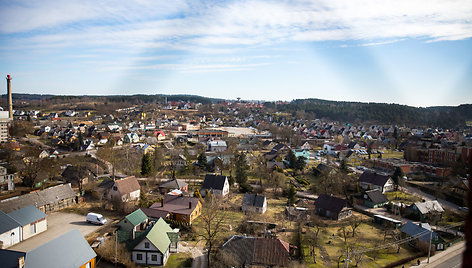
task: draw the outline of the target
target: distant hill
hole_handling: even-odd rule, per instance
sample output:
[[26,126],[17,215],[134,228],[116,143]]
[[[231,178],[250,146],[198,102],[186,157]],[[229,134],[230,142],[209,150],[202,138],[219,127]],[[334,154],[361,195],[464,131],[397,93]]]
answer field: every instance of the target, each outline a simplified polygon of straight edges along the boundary
[[344,122],[368,122],[382,124],[392,124],[412,126],[431,126],[448,128],[461,127],[466,127],[466,121],[472,120],[472,104],[465,104],[457,106],[441,106],[422,108],[396,104],[351,102],[331,101],[316,99],[298,99],[286,104],[276,104],[272,102],[265,103],[265,107],[275,109],[278,111],[290,113],[295,115],[297,111],[304,111],[308,118],[324,118]]

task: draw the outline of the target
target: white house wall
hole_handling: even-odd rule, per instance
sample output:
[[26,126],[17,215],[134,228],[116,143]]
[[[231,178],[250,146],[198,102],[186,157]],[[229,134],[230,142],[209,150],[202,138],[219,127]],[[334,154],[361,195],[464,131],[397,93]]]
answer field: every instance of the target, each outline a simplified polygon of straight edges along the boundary
[[17,227],[0,235],[0,241],[4,242],[3,243],[3,248],[9,247],[20,242],[21,232],[20,227]]
[[[45,219],[42,220],[33,224],[29,224],[24,226],[22,226],[22,232],[23,240],[27,239],[39,233],[43,232],[47,230],[47,220]],[[34,229],[30,226],[35,226],[35,229]]]

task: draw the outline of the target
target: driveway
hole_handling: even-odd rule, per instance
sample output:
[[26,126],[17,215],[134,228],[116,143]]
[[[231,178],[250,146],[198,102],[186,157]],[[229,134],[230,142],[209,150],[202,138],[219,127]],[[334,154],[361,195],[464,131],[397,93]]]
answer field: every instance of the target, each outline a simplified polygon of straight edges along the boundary
[[72,213],[54,212],[48,215],[47,220],[48,229],[44,232],[25,240],[13,246],[8,248],[9,250],[26,251],[33,249],[73,229],[77,228],[81,233],[84,236],[96,231],[103,226],[94,225],[90,224],[85,221],[85,216]]

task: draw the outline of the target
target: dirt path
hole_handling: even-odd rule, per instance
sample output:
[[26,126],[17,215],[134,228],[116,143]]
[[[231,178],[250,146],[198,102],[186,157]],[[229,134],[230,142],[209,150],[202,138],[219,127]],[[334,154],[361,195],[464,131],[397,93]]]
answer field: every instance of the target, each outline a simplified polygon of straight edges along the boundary
[[320,254],[321,255],[320,257],[322,260],[325,266],[328,267],[332,264],[331,263],[330,257],[327,252],[325,247],[323,246],[319,246]]
[[179,252],[190,252],[193,259],[192,265],[192,268],[207,268],[207,261],[205,252],[204,247],[204,242],[199,240],[195,246],[193,246],[188,243],[184,241],[180,242],[179,245]]

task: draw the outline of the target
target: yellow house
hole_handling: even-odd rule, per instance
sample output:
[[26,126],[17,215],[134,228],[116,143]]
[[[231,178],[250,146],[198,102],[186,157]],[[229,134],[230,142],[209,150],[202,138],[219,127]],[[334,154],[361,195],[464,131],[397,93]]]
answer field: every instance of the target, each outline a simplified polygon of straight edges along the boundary
[[160,212],[165,214],[167,219],[187,224],[191,224],[202,212],[202,204],[198,198],[190,197],[179,195],[166,194],[162,201],[154,203],[148,210],[142,210],[147,214],[149,213],[151,217],[152,212]]

